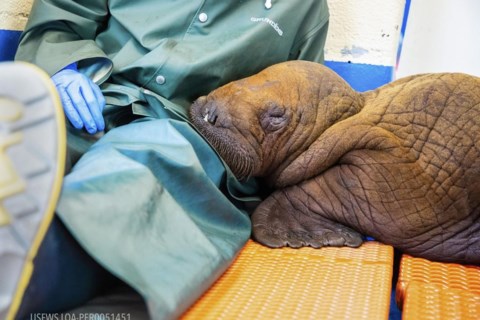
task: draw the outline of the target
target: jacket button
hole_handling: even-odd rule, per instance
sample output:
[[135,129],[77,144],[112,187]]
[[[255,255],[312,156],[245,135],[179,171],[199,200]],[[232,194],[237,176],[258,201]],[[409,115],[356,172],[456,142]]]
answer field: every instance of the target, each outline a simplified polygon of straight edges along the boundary
[[199,21],[203,23],[207,21],[208,19],[208,15],[205,13],[200,13],[198,17]]
[[162,75],[160,75],[156,77],[156,83],[160,85],[161,85],[165,84],[166,80],[164,76]]

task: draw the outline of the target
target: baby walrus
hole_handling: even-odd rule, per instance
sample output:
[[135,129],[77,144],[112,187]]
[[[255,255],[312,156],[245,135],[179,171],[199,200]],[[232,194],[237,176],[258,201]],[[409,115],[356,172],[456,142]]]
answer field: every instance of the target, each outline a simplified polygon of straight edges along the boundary
[[190,109],[192,122],[218,152],[238,178],[261,177],[274,190],[252,213],[253,239],[269,247],[336,246],[359,247],[365,234],[412,255],[438,261],[480,264],[480,78],[458,73],[423,74],[403,78],[372,91],[361,93],[354,90],[334,72],[321,64],[302,61],[291,61],[272,66],[255,75],[226,85],[197,100]]

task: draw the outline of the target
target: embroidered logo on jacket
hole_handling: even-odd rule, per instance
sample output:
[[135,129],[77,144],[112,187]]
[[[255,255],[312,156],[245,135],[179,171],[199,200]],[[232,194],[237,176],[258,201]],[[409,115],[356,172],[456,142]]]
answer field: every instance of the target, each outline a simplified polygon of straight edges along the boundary
[[251,17],[250,21],[251,20],[253,22],[261,22],[269,24],[281,37],[283,35],[283,31],[280,28],[277,23],[265,17],[261,18]]

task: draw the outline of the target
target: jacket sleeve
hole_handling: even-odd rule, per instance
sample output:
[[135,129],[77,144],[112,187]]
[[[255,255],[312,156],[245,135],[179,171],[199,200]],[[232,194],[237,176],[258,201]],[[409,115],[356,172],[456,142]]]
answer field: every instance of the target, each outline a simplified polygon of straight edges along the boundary
[[304,18],[305,24],[300,28],[295,42],[291,50],[289,59],[294,60],[303,60],[312,61],[320,63],[324,63],[324,49],[328,32],[329,20],[329,10],[326,0],[318,0],[315,7],[310,10],[310,14]]
[[81,0],[77,1],[65,0],[35,0],[25,29],[21,36],[15,59],[29,62],[37,65],[43,69],[51,76],[72,62],[78,62],[79,70],[85,73],[97,82],[102,82],[107,78],[112,68],[112,63],[105,54],[96,44],[94,40],[99,32],[105,28],[109,14],[106,0]]

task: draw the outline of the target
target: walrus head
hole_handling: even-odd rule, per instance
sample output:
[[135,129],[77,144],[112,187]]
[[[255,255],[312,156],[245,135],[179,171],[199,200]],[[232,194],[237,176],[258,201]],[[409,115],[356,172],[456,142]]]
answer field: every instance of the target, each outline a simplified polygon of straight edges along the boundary
[[213,146],[229,166],[238,179],[244,179],[252,176],[265,177],[268,184],[275,185],[275,179],[284,169],[331,125],[360,111],[363,101],[362,96],[353,90],[347,83],[331,70],[317,63],[302,61],[290,61],[274,65],[253,76],[227,84],[196,100],[190,109],[190,116],[193,124]]

